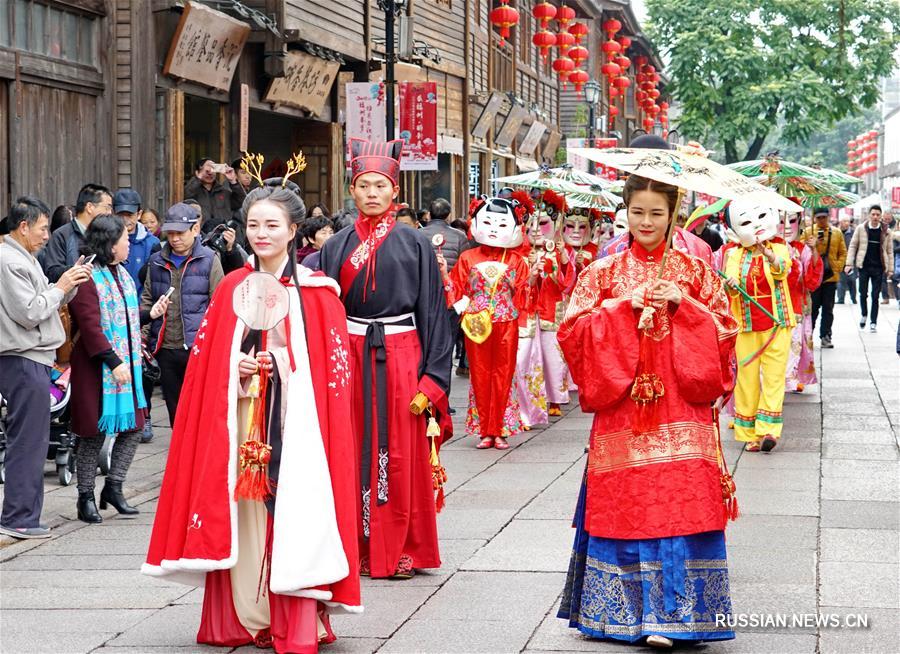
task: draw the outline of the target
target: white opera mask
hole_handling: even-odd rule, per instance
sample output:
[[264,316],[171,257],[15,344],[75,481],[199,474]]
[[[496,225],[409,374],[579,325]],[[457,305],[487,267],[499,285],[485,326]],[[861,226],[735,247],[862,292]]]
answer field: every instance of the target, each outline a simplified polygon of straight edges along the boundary
[[489,246],[503,248],[513,248],[521,245],[523,238],[522,231],[515,210],[519,203],[515,200],[510,200],[498,198],[484,198],[474,213],[471,229],[472,236],[477,243]]
[[750,202],[735,200],[730,203],[725,213],[726,223],[742,246],[749,248],[773,238],[777,233],[779,218],[776,210]]
[[623,208],[616,212],[613,224],[613,236],[616,237],[620,236],[628,232],[628,220],[627,209]]
[[556,227],[554,219],[544,211],[540,211],[528,222],[528,236],[529,242],[533,245],[538,245],[545,241],[554,240],[556,235]]
[[562,237],[564,242],[568,245],[577,248],[583,247],[589,244],[591,236],[591,219],[589,209],[575,209],[575,213],[571,213],[565,216],[562,228]]
[[801,231],[802,217],[802,213],[788,213],[785,219],[779,222],[779,227],[778,231],[787,243],[798,240]]

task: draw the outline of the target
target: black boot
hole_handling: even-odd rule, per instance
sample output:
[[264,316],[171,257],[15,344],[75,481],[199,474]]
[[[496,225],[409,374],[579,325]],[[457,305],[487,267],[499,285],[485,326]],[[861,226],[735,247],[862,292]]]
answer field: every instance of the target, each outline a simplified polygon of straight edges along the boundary
[[79,520],[91,524],[101,524],[103,520],[97,509],[93,492],[82,493],[80,492],[78,496],[77,505],[77,516]]
[[111,505],[122,515],[138,515],[140,510],[128,504],[123,494],[121,482],[114,482],[107,479],[100,495],[100,509],[107,509],[107,504]]

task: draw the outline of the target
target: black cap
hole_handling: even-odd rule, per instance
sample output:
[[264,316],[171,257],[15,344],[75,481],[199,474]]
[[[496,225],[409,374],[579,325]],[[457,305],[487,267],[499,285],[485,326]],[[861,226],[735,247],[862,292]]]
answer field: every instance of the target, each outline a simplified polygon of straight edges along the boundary
[[166,211],[165,218],[161,231],[166,232],[170,231],[177,232],[183,232],[192,228],[199,220],[199,216],[195,208],[190,205],[183,203],[177,203],[171,207]]
[[813,216],[816,217],[820,215],[830,216],[830,212],[829,208],[825,207],[818,207],[813,210]]
[[138,192],[130,188],[123,188],[116,191],[113,200],[113,208],[115,213],[136,213],[141,209],[142,203],[142,199]]

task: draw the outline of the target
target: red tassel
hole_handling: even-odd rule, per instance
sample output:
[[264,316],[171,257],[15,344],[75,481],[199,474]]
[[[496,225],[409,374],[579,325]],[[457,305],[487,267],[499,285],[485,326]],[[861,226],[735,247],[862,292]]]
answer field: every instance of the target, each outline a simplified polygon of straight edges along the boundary
[[659,426],[659,400],[666,392],[661,378],[654,371],[653,341],[642,331],[641,338],[637,374],[631,392],[631,398],[635,403],[632,430],[635,434],[645,433],[656,430]]
[[264,501],[272,495],[267,470],[267,466],[271,458],[272,447],[262,440],[265,434],[266,391],[267,381],[267,374],[262,374],[259,379],[258,397],[254,398],[254,404],[252,408],[252,419],[247,440],[240,446],[239,451],[240,472],[236,483],[234,495],[235,499],[242,499]]

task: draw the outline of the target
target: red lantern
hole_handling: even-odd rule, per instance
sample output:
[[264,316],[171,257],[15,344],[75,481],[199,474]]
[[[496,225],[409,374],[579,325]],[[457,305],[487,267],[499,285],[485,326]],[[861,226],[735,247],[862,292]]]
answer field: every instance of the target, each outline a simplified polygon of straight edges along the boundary
[[620,89],[614,86],[610,86],[608,90],[608,94],[610,98],[614,98],[620,95],[621,95],[621,93]]
[[611,36],[619,31],[622,27],[621,22],[615,19],[611,19],[604,22],[602,25],[602,30]]
[[557,74],[561,81],[565,82],[568,76],[575,68],[574,62],[567,56],[563,54],[553,61],[552,68]]
[[580,66],[581,63],[587,60],[589,56],[589,52],[586,47],[579,45],[575,45],[567,50],[567,56],[572,59],[576,66]]
[[572,46],[575,45],[575,37],[566,31],[561,31],[556,34],[556,42],[555,44],[561,56],[563,54]]
[[871,139],[876,139],[878,135],[878,131],[876,130],[870,130],[868,133],[868,137]]
[[[609,55],[611,54],[615,56],[621,51],[621,45],[617,41],[613,40],[608,40],[603,43],[601,47],[602,51]],[[607,57],[611,59],[613,57]]]
[[609,62],[602,65],[601,68],[601,73],[609,78],[612,78],[617,76],[622,72],[620,67],[615,63]]
[[622,47],[623,52],[627,50],[632,44],[632,39],[627,36],[621,36],[617,39]]
[[655,88],[649,91],[648,92],[648,96],[655,100],[660,96],[660,91]]
[[608,115],[611,117],[615,117],[615,116],[619,115],[619,111],[618,107],[614,106],[610,106],[608,111]]
[[623,71],[628,69],[631,63],[630,59],[628,57],[619,55],[616,59],[615,62]]
[[646,130],[649,131],[651,130],[655,122],[652,118],[648,118],[644,119],[643,124]]
[[651,82],[645,81],[640,84],[640,88],[645,91],[648,92],[655,89],[655,85]]
[[668,117],[665,115],[661,115],[659,119],[660,123],[664,126],[668,125]]
[[616,87],[623,90],[627,88],[631,85],[631,80],[627,77],[623,76],[619,76],[612,80],[612,84]]
[[574,36],[577,44],[581,44],[582,40],[589,34],[589,30],[588,26],[584,23],[577,22],[568,27],[568,32]]
[[489,17],[491,24],[498,28],[501,39],[499,44],[504,45],[510,34],[510,28],[518,24],[519,17],[518,12],[513,8],[508,5],[509,0],[499,0],[501,4],[490,12]]
[[847,145],[848,149],[853,149],[856,145],[857,143],[855,139],[851,139],[851,140],[847,142]]
[[670,105],[668,104],[670,103],[663,101],[665,102],[661,102],[659,106],[664,111],[668,111]]
[[534,17],[540,24],[542,30],[547,28],[548,23],[556,16],[557,12],[556,6],[548,2],[540,2],[533,7],[532,14]]
[[540,30],[533,35],[532,42],[538,49],[542,60],[546,59],[549,53],[550,48],[556,44],[556,36],[554,33],[547,30]]
[[564,27],[574,19],[576,15],[575,10],[565,5],[563,5],[558,8],[556,15],[556,19],[560,26]]
[[655,67],[649,64],[645,64],[641,66],[641,72],[645,74],[646,75],[652,75],[655,71]]
[[638,104],[642,104],[647,98],[648,97],[646,92],[642,90],[638,90],[635,95],[635,98]]
[[574,86],[576,92],[581,92],[584,85],[590,78],[587,72],[581,69],[577,69],[569,74],[568,79]]
[[648,63],[648,57],[643,55],[636,57],[636,64],[638,68],[639,69],[644,68],[642,67]]

